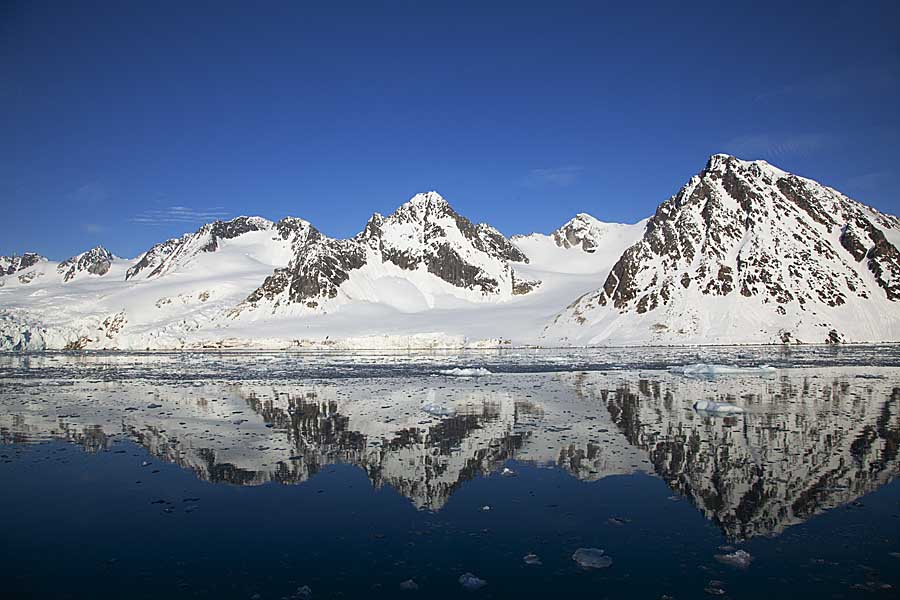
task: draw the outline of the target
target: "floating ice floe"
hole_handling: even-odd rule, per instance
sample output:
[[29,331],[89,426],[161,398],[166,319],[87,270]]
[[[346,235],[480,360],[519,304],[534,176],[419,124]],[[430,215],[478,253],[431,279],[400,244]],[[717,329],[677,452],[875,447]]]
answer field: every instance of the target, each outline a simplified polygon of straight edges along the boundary
[[516,472],[508,467],[504,467],[501,472],[501,475],[505,477],[509,477],[516,476]]
[[769,365],[761,365],[754,367],[741,367],[733,365],[697,363],[697,364],[670,367],[669,372],[696,377],[713,377],[719,375],[752,374],[761,375],[770,375],[777,372],[777,368]]
[[733,404],[708,400],[698,400],[692,405],[695,411],[719,415],[740,414],[745,413],[744,409]]
[[530,553],[523,557],[523,561],[528,565],[542,565],[542,561],[538,555]]
[[416,591],[420,588],[414,580],[410,579],[404,581],[399,584],[400,590],[411,591]]
[[469,377],[477,377],[489,375],[493,373],[485,368],[461,368],[457,367],[452,369],[440,370],[439,373],[446,376]]
[[743,550],[738,550],[732,553],[714,555],[715,560],[721,563],[743,569],[745,569],[749,567],[753,559],[752,555]]
[[307,584],[302,586],[298,587],[296,593],[291,596],[292,599],[299,600],[311,600],[313,595],[311,589]]
[[464,589],[468,591],[475,591],[487,585],[487,582],[468,572],[459,577],[459,582]]
[[572,558],[580,567],[587,569],[601,569],[611,567],[613,560],[606,554],[604,550],[595,548],[579,548],[573,553]]
[[450,416],[454,414],[454,411],[452,407],[434,402],[424,402],[421,407],[422,411],[431,415],[439,417]]

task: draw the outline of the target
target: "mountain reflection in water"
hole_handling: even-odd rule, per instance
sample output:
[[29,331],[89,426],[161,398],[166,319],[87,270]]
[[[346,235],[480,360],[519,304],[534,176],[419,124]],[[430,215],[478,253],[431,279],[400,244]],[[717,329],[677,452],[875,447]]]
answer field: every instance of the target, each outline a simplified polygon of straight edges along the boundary
[[[268,483],[301,484],[330,464],[346,463],[363,469],[374,486],[391,486],[421,509],[438,511],[465,481],[499,471],[509,460],[563,469],[580,480],[593,481],[610,475],[646,472],[662,478],[676,495],[684,496],[732,540],[774,535],[816,514],[851,501],[891,481],[900,471],[900,367],[787,369],[772,377],[740,376],[695,380],[663,371],[627,371],[505,374],[473,379],[432,376],[361,379],[183,384],[130,380],[120,382],[5,379],[0,386],[0,444],[34,443],[49,439],[66,439],[92,452],[108,448],[116,437],[134,440],[158,458],[180,465],[209,482],[248,485]],[[747,413],[721,418],[701,415],[691,408],[699,398],[736,403]],[[422,409],[435,406],[449,414],[437,417]]]

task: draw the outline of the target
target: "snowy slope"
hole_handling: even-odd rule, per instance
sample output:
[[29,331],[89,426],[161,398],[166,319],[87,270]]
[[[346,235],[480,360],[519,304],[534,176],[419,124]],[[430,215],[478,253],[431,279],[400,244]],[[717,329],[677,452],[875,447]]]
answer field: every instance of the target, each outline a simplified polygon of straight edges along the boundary
[[900,221],[857,202],[824,185],[786,173],[762,161],[747,162],[723,155],[714,155],[705,169],[660,207],[648,223],[643,239],[623,253],[600,288],[569,305],[547,329],[544,339],[567,344],[671,344],[895,341],[900,337],[900,255],[895,244],[900,236]]

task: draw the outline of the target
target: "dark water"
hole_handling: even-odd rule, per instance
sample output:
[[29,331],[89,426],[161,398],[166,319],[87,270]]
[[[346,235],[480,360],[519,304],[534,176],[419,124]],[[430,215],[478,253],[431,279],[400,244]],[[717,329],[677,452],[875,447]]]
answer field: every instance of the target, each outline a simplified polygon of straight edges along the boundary
[[[693,379],[659,368],[689,362],[691,350],[657,350],[644,365],[638,353],[618,362],[608,355],[517,356],[362,355],[119,355],[0,357],[0,514],[4,515],[0,560],[4,598],[298,598],[307,585],[313,598],[546,598],[761,598],[894,598],[900,583],[900,373],[894,349],[886,346],[873,361],[871,348],[835,354],[793,354],[794,363],[757,349],[731,349],[702,355],[707,362],[795,365],[772,374],[754,372]],[[747,412],[720,418],[692,410],[697,399],[733,402]],[[583,569],[571,557],[579,548],[601,548],[613,561],[607,568]],[[495,374],[469,379],[438,374],[449,367],[489,366]],[[467,571],[488,583],[477,591],[465,591],[458,580]],[[721,559],[740,550],[749,554],[749,565],[737,566]],[[539,566],[524,563],[529,552],[539,556]],[[597,368],[574,371],[572,365],[589,363]],[[419,590],[400,589],[411,578]]]

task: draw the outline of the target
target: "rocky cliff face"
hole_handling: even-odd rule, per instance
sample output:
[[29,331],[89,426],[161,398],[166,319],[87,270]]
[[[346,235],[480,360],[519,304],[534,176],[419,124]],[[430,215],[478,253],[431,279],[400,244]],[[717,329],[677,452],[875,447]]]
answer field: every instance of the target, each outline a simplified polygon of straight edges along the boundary
[[78,255],[72,257],[62,262],[57,265],[57,271],[63,278],[64,283],[70,281],[83,274],[98,276],[102,276],[108,273],[114,259],[113,255],[106,249],[101,246],[98,246]]
[[[660,207],[649,221],[643,239],[623,253],[600,288],[574,302],[548,330],[558,335],[585,338],[594,342],[621,337],[635,340],[688,341],[704,337],[708,342],[728,341],[741,330],[747,337],[769,342],[835,342],[878,338],[879,334],[894,335],[871,321],[880,313],[899,314],[895,303],[900,292],[900,221],[857,202],[826,186],[784,172],[762,161],[746,162],[724,155],[714,155],[705,169]],[[862,320],[853,315],[863,307],[869,307]],[[735,318],[742,310],[748,319]]]
[[27,252],[22,255],[4,256],[0,256],[0,277],[6,275],[10,275],[29,268],[37,264],[41,261],[46,261],[47,259],[39,254]]

